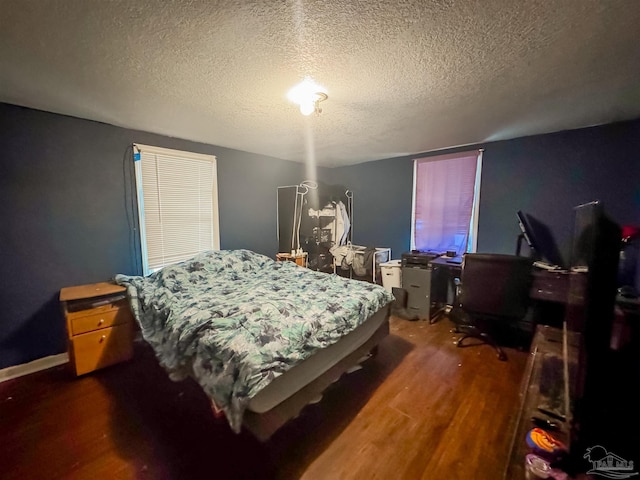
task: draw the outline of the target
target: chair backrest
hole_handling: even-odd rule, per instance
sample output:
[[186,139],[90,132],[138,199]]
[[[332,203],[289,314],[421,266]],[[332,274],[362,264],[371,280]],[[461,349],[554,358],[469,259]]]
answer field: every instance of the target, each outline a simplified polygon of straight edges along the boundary
[[458,300],[463,310],[472,313],[509,318],[521,318],[526,314],[529,303],[529,291],[532,280],[532,260],[528,258],[514,255],[500,254],[466,253],[463,260],[461,278],[461,292]]

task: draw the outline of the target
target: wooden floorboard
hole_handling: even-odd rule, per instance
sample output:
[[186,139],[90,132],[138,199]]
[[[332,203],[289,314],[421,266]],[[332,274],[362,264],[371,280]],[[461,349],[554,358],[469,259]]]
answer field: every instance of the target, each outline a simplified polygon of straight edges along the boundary
[[509,427],[518,409],[518,392],[528,353],[507,348],[508,362],[499,361],[489,345],[457,349],[448,319],[435,324],[391,318],[391,334],[381,343],[377,356],[365,362],[363,368],[347,375],[328,389],[320,403],[308,406],[303,413],[276,433],[268,442],[259,442],[246,432],[235,435],[222,420],[213,419],[204,392],[193,381],[171,382],[145,344],[137,345],[134,360],[77,379],[65,365],[0,384],[0,466],[3,479],[206,479],[459,479],[500,479],[510,446]]

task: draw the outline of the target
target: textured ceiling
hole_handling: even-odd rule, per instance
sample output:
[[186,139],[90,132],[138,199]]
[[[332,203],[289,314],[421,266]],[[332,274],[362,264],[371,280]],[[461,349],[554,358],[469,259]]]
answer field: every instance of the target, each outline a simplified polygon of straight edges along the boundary
[[[455,146],[587,126],[640,117],[640,0],[476,0],[389,1],[353,0],[255,1],[135,0],[0,0],[0,101],[295,161],[307,161],[326,166],[344,165]],[[304,117],[286,98],[287,91],[305,76],[310,76],[328,92],[321,116]]]

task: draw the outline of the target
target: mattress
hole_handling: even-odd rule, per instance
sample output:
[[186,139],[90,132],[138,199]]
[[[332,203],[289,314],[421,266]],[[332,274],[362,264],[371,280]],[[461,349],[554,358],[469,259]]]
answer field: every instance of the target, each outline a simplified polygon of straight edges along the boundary
[[298,391],[303,387],[323,374],[356,349],[365,343],[384,322],[387,318],[387,310],[383,308],[337,342],[317,352],[313,355],[275,379],[262,390],[249,400],[248,410],[258,413],[265,413]]
[[[172,379],[178,380],[192,376],[226,417],[236,434],[241,430],[243,415],[251,400],[284,374],[340,341],[393,301],[394,297],[381,286],[312,271],[289,262],[277,262],[265,256],[246,250],[204,252],[187,261],[165,267],[147,277],[120,275],[115,276],[116,283],[126,286],[131,308],[145,341],[151,345],[160,363]],[[287,393],[327,369],[327,365],[312,365],[291,376],[296,379],[293,387],[282,386]],[[270,398],[266,393],[257,399],[254,408],[263,409],[283,397]],[[279,380],[272,391],[278,392],[285,380]],[[354,362],[359,358],[348,358]]]

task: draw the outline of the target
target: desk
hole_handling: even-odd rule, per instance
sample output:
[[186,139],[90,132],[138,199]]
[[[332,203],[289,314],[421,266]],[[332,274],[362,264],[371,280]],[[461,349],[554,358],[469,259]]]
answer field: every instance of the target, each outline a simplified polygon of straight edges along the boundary
[[583,298],[586,287],[587,274],[581,272],[561,271],[556,271],[534,268],[532,285],[530,291],[530,298],[534,300],[539,300],[565,304],[578,298],[571,298],[576,295]]
[[460,278],[462,267],[462,257],[449,257],[441,256],[430,261],[433,272],[433,280],[431,286],[431,299],[435,307],[430,317],[430,323],[434,323],[440,319],[443,315],[449,312],[455,302],[456,290],[456,279]]
[[559,271],[551,271],[534,267],[532,273],[533,277],[530,292],[530,298],[533,302],[532,309],[532,319],[535,324],[546,324],[559,327],[565,319],[570,326],[578,328],[583,322],[585,298],[587,287],[587,274],[583,272]]
[[[559,313],[561,319],[565,315],[564,311],[568,305],[574,307],[566,313],[573,315],[572,310],[579,315],[579,306],[583,304],[586,288],[587,274],[580,272],[556,271],[534,268],[532,272],[533,277],[530,292],[530,298],[537,302],[550,302],[563,310]],[[431,299],[435,307],[430,318],[432,324],[455,303],[455,280],[460,277],[462,269],[461,257],[447,257],[441,256],[430,261],[433,271],[433,279],[431,285]]]

